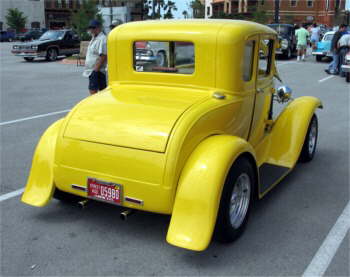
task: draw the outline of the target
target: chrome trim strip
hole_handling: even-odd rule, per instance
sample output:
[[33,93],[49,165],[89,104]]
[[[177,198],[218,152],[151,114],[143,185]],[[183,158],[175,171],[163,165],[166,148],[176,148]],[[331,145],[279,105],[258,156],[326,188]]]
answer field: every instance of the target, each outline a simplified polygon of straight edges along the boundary
[[86,187],[74,184],[73,184],[70,186],[74,189],[76,189],[82,191],[87,192],[87,188]]
[[134,198],[126,196],[125,195],[124,200],[135,204],[138,204],[143,206],[144,201],[139,199]]

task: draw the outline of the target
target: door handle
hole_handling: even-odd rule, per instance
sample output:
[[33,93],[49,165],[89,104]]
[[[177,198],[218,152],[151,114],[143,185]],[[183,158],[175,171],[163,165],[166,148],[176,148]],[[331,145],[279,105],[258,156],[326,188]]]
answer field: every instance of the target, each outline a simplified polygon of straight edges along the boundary
[[257,89],[257,93],[263,93],[265,91],[263,89],[259,88]]

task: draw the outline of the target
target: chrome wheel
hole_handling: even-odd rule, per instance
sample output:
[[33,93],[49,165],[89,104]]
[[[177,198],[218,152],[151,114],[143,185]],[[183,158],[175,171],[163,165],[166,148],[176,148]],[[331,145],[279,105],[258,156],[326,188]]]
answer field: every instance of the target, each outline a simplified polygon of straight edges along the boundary
[[236,229],[240,227],[244,220],[246,216],[249,207],[251,188],[251,182],[250,178],[247,173],[242,173],[238,178],[234,185],[231,197],[229,215],[230,213],[230,222],[232,226]]
[[314,120],[313,120],[310,127],[309,137],[308,150],[310,155],[312,155],[314,152],[316,147],[317,133],[317,122]]
[[48,57],[50,61],[55,61],[57,58],[57,51],[54,49],[50,49],[48,52]]

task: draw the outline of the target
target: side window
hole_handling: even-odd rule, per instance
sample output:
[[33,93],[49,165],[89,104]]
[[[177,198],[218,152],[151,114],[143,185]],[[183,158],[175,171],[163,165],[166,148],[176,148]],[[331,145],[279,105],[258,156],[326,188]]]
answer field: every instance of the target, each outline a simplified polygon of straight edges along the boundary
[[254,59],[254,55],[255,41],[248,41],[245,46],[244,50],[243,63],[243,80],[247,82],[251,80],[252,76],[253,66]]
[[274,41],[270,39],[262,39],[260,40],[259,49],[259,68],[258,72],[259,78],[261,78],[269,75],[271,70],[271,66],[273,49],[273,45]]

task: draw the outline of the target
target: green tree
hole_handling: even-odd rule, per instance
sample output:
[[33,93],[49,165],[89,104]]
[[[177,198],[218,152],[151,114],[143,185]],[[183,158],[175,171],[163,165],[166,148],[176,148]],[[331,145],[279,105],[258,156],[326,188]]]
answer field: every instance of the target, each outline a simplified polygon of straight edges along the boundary
[[188,17],[188,13],[185,9],[182,13],[185,19],[189,18]]
[[253,16],[252,19],[255,23],[256,22],[263,24],[266,24],[268,21],[268,17],[265,11],[256,11],[251,15]]
[[21,11],[16,8],[12,9],[11,8],[7,10],[7,15],[5,16],[7,25],[11,28],[16,30],[16,32],[20,32],[23,28],[24,29],[27,19],[27,17],[25,17]]
[[194,19],[195,18],[204,18],[205,16],[205,6],[198,0],[192,0],[190,3],[190,7],[192,10]]
[[177,10],[176,4],[174,1],[168,0],[167,1],[163,0],[144,0],[143,5],[143,10],[144,19],[152,19],[169,18],[167,19],[173,18],[173,14],[172,12]]
[[164,8],[165,12],[163,16],[164,19],[170,19],[174,18],[173,13],[172,15],[172,11],[177,11],[177,8],[175,2],[174,2],[170,0],[168,0]]
[[80,8],[72,17],[72,24],[73,28],[77,33],[81,39],[82,40],[89,40],[91,37],[88,35],[87,30],[88,25],[90,20],[95,19],[99,20],[103,25],[103,19],[101,14],[99,14],[99,11],[94,0],[83,0],[82,4]]

